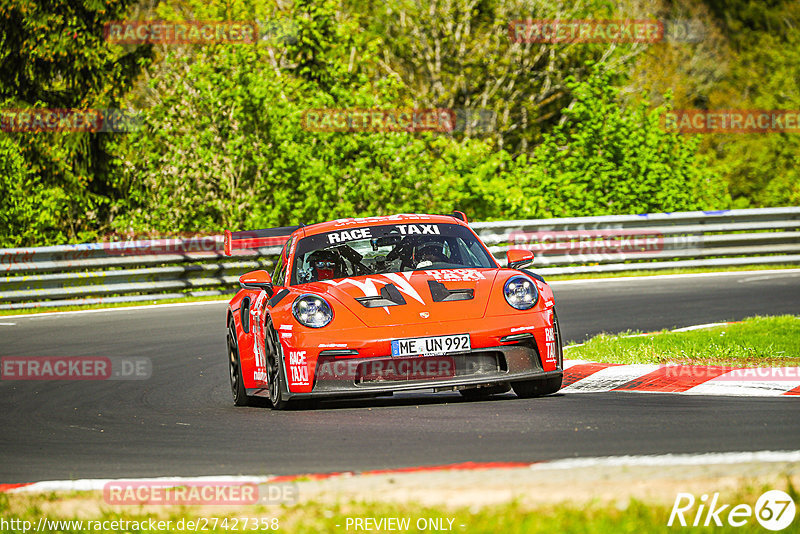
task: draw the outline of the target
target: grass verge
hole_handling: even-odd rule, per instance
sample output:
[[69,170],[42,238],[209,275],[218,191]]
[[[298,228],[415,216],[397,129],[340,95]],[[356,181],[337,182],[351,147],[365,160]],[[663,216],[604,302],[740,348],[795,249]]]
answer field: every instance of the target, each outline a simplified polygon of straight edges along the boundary
[[[97,493],[85,492],[66,495],[48,494],[0,494],[0,532],[20,532],[34,530],[43,516],[47,520],[37,532],[85,533],[90,532],[222,532],[238,531],[286,532],[295,534],[362,531],[377,532],[435,532],[444,531],[477,534],[485,533],[600,534],[620,532],[653,533],[667,531],[672,504],[644,502],[633,498],[621,504],[597,501],[586,504],[567,503],[527,506],[515,501],[503,504],[470,508],[374,502],[343,502],[334,503],[308,502],[292,506],[271,507],[257,506],[217,512],[189,507],[160,507],[155,511],[132,506],[124,512],[102,504]],[[786,480],[777,487],[743,481],[736,490],[719,492],[719,503],[744,504],[754,509],[759,496],[769,489],[784,489],[796,503],[800,500],[790,481]],[[727,524],[728,516],[724,513],[719,516],[723,526],[691,527],[692,532],[744,533],[765,531],[751,515],[740,528]],[[357,528],[356,519],[363,521],[371,518],[370,529]],[[690,526],[697,511],[696,506],[684,515]],[[406,521],[407,529],[397,528],[398,523],[386,523],[389,518]],[[151,520],[163,524],[150,529]],[[676,520],[673,529],[681,529]],[[68,500],[70,507],[62,506]]]
[[731,365],[743,367],[800,366],[800,316],[785,315],[773,317],[750,317],[739,323],[685,332],[670,332],[665,330],[653,335],[633,337],[638,332],[628,332],[617,335],[600,334],[582,345],[568,348],[566,358],[603,362],[633,364],[656,364],[679,363],[695,365]]

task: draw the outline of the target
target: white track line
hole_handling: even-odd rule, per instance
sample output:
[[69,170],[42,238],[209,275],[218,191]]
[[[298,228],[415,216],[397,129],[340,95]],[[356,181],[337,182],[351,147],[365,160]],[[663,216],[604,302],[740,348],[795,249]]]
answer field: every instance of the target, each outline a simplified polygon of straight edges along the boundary
[[36,482],[32,484],[8,490],[8,493],[39,492],[66,491],[94,491],[103,490],[106,484],[113,482],[125,481],[130,482],[158,482],[173,483],[177,486],[181,484],[195,482],[232,482],[261,484],[267,483],[273,476],[229,476],[171,477],[135,478],[105,479],[86,479]]
[[[720,322],[718,323],[710,323],[688,326],[667,331],[667,333],[676,332],[683,332],[704,329],[712,328],[720,326],[725,326],[738,323],[734,322]],[[626,335],[612,334],[620,338],[626,338],[645,337],[657,335],[665,333],[661,331],[651,332]],[[578,344],[568,345],[562,348],[567,349],[583,346],[586,343],[576,343]],[[596,363],[587,361],[583,363]]]
[[[581,469],[593,467],[639,466],[650,467],[711,465],[726,465],[748,463],[800,463],[800,450],[794,451],[767,451],[716,453],[610,456],[604,457],[570,458],[532,463],[526,467],[502,467],[502,469],[561,470]],[[202,476],[196,477],[123,478],[119,479],[85,479],[66,481],[43,481],[8,490],[8,493],[52,492],[57,491],[102,491],[107,483],[123,481],[134,482],[163,482],[181,484],[196,482],[233,482],[263,484],[269,483],[273,476]],[[346,472],[338,475],[339,477],[372,476],[371,472],[360,475],[356,473]],[[397,476],[414,475],[397,469]],[[389,470],[379,472],[383,475],[396,472]]]
[[[742,283],[752,282],[772,279],[782,275],[780,273],[776,276],[771,275],[755,276],[751,277],[738,281]],[[796,276],[800,275],[800,273],[792,273],[791,276]],[[769,272],[768,270],[763,272]],[[789,274],[788,272],[783,274]]]
[[130,311],[189,306],[227,303],[229,300],[214,300],[179,303],[170,303],[119,307],[90,309],[84,310],[60,311],[0,316],[4,319],[23,319],[54,316],[62,316],[76,314],[98,313],[109,312]]
[[670,332],[684,332],[703,329],[712,328],[720,326],[725,326],[731,324],[735,324],[728,322],[720,322],[716,323],[711,323],[696,325],[689,326],[672,330]]
[[651,466],[655,467],[666,466],[711,465],[718,465],[763,462],[773,463],[780,462],[800,462],[800,450],[793,451],[766,451],[698,454],[675,454],[640,456],[620,456],[585,458],[573,458],[539,463],[529,466],[533,470],[568,469],[609,466]]

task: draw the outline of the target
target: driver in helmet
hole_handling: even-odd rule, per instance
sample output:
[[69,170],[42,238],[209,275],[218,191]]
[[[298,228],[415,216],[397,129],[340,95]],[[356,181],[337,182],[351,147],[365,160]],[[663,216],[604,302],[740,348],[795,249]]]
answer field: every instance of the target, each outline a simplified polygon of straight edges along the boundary
[[449,260],[447,256],[444,252],[444,243],[438,242],[428,242],[420,246],[415,250],[414,259],[415,260],[417,269],[431,266],[435,263],[448,262]]
[[309,255],[308,262],[315,281],[327,280],[342,277],[344,272],[344,266],[341,257],[336,253],[330,250],[317,250]]

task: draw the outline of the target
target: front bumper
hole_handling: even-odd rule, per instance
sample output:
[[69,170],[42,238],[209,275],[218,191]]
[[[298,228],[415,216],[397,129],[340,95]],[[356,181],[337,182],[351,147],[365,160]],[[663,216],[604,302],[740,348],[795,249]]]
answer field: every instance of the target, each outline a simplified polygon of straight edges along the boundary
[[[428,390],[440,391],[509,384],[520,381],[556,378],[563,375],[563,354],[554,310],[550,308],[526,313],[467,320],[457,319],[370,329],[367,337],[363,328],[327,331],[290,327],[280,329],[280,340],[284,398],[289,399],[390,395],[394,392]],[[392,357],[391,340],[469,332],[471,349],[468,353],[428,356]],[[266,395],[266,382],[247,390],[248,395]]]
[[345,358],[321,355],[317,361],[314,384],[311,393],[296,393],[286,392],[291,399],[388,395],[397,392],[426,390],[441,391],[453,391],[467,388],[509,384],[513,382],[561,377],[563,373],[563,362],[560,349],[558,364],[554,370],[544,371],[541,358],[533,336],[517,343],[478,349],[466,353],[443,356],[423,356],[407,358],[378,357],[362,358]]

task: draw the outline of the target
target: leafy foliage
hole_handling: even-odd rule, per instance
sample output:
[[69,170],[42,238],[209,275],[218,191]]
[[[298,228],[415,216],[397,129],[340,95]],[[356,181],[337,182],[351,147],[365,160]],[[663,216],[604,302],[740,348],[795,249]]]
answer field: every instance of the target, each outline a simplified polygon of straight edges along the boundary
[[55,187],[47,187],[30,169],[21,153],[20,147],[8,136],[0,135],[0,241],[6,246],[15,247],[35,243],[66,240],[66,236],[60,231],[61,225],[58,215],[68,209],[70,199],[63,190]]
[[[280,3],[269,0],[50,1],[7,0],[0,5],[0,100],[3,108],[133,108],[142,110],[142,128],[129,134],[0,132],[0,245],[13,246],[89,240],[108,230],[211,231],[313,222],[337,217],[461,209],[477,220],[634,213],[791,204],[800,201],[797,134],[686,136],[662,130],[659,117],[675,103],[675,107],[798,109],[797,78],[797,4],[789,1],[736,0],[734,12],[726,2],[581,0],[577,2],[461,0],[366,2],[327,0]],[[607,43],[513,43],[507,33],[512,19],[695,17],[706,26],[705,40],[698,43],[623,44]],[[489,110],[493,113],[487,133],[465,126],[452,133],[376,132],[316,132],[304,128],[303,115],[310,109],[403,109],[439,107]],[[277,22],[285,30],[252,43],[117,45],[104,41],[102,28],[107,21],[137,19],[258,21],[266,27]]]
[[[0,6],[0,102],[2,109],[103,109],[117,107],[149,55],[149,46],[141,47],[129,52],[112,49],[103,39],[103,24],[124,17],[131,0],[55,0],[47,2],[32,2],[28,0],[6,0]],[[111,185],[112,172],[109,166],[108,135],[83,132],[59,133],[37,132],[0,132],[0,164],[22,173],[27,178],[4,177],[8,182],[2,192],[11,196],[5,200],[18,208],[2,213],[10,228],[25,228],[21,231],[11,231],[5,243],[43,243],[89,238],[103,226],[104,214],[110,199],[118,195]],[[44,212],[24,214],[23,205]]]
[[363,25],[381,40],[383,52],[379,66],[382,71],[400,76],[410,97],[421,107],[478,108],[494,114],[497,127],[491,132],[474,131],[466,124],[466,135],[491,137],[496,146],[516,155],[530,151],[540,140],[541,134],[550,130],[561,118],[561,111],[574,100],[567,84],[568,79],[585,80],[593,70],[601,69],[620,81],[623,71],[620,67],[633,61],[645,48],[643,44],[611,43],[530,42],[515,38],[517,25],[527,20],[563,20],[580,19],[647,18],[636,2],[622,1],[615,6],[603,0],[580,0],[572,2],[552,2],[545,0],[432,0],[405,0],[389,3],[378,1],[358,10],[364,20]]
[[[701,2],[680,1],[672,2],[672,9],[663,11],[665,17],[677,17],[696,22],[703,27],[703,40],[697,43],[655,45],[638,63],[632,78],[635,92],[651,88],[657,92],[674,87],[676,109],[721,109],[800,110],[800,60],[797,53],[800,43],[796,30],[800,21],[800,3],[793,0],[705,0]],[[711,165],[727,184],[736,208],[795,205],[800,202],[800,136],[796,133],[768,133],[734,134],[720,132],[704,136],[698,149],[707,165]],[[660,95],[654,93],[651,98],[657,102]]]
[[661,129],[661,115],[670,108],[666,105],[651,109],[647,101],[642,100],[633,108],[623,108],[618,97],[618,90],[609,84],[608,75],[597,72],[585,82],[567,82],[576,99],[575,104],[564,111],[565,121],[548,134],[530,157],[521,157],[505,166],[505,170],[480,184],[449,184],[447,188],[464,194],[463,202],[473,198],[472,212],[479,218],[558,217],[694,210],[727,204],[725,187],[717,177],[700,165],[696,156],[697,141]]

